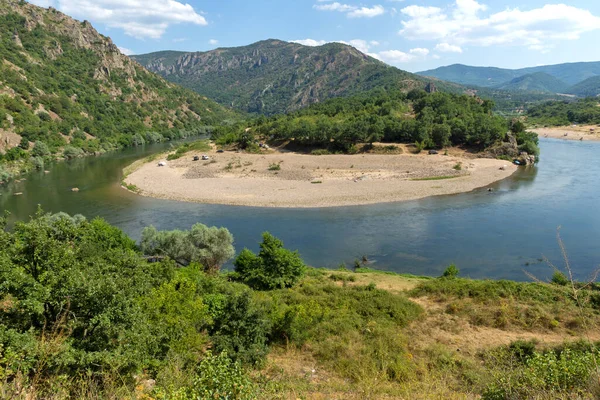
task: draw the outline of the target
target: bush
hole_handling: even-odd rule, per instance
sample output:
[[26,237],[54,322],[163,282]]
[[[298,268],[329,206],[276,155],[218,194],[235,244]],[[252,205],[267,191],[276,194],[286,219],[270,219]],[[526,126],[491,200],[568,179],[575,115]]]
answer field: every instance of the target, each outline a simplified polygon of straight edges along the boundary
[[85,154],[84,153],[82,149],[71,146],[66,146],[63,151],[63,157],[68,160],[71,159],[81,157]]
[[553,283],[560,286],[565,286],[569,283],[569,279],[560,271],[556,270],[555,271],[552,276],[551,281]]
[[[209,351],[204,357],[197,370],[196,378],[194,378],[192,387],[188,388],[182,389],[175,393],[164,397],[170,399],[187,400],[208,400],[219,399],[248,400],[256,398],[256,388],[239,363],[231,361],[226,352],[220,354],[215,356]],[[159,399],[164,396],[159,391]]]
[[292,287],[301,279],[305,272],[305,265],[298,253],[288,250],[283,247],[284,243],[267,232],[263,234],[263,241],[260,246],[261,249],[258,255],[245,248],[236,259],[234,263],[235,268],[236,278],[256,290],[269,290]]
[[185,265],[196,262],[202,265],[207,272],[217,272],[223,264],[234,256],[233,237],[226,228],[208,227],[202,224],[196,224],[188,231],[175,230],[171,231],[159,231],[151,225],[143,230],[140,245],[141,250],[147,255],[167,256],[176,261]]
[[460,271],[459,270],[456,266],[455,264],[451,264],[450,266],[445,269],[441,277],[444,278],[456,278],[459,274]]
[[44,142],[40,141],[36,141],[33,148],[30,154],[34,157],[45,157],[49,155],[50,155],[50,151],[48,147]]

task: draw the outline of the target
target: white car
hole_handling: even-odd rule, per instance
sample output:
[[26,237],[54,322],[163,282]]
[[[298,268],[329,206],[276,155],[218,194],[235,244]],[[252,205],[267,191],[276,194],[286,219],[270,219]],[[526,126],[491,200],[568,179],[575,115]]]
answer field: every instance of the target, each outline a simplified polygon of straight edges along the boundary
[[209,156],[205,155],[202,155],[202,160],[209,160],[210,159]]

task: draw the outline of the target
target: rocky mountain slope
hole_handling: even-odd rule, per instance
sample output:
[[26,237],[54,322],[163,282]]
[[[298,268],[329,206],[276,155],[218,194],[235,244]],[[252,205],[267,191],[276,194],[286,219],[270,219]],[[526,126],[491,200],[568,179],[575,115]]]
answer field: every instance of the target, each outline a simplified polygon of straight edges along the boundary
[[[287,112],[330,98],[350,95],[378,87],[406,89],[424,88],[431,79],[423,78],[387,65],[362,53],[353,47],[338,43],[332,43],[317,47],[308,47],[299,44],[270,39],[247,46],[234,48],[224,48],[206,52],[184,53],[168,51],[136,56],[132,57],[150,70],[162,75],[171,81],[192,89],[221,103],[250,113],[273,114]],[[461,91],[459,86],[435,81],[439,89],[450,91]]]
[[[236,117],[236,113],[194,93],[164,80],[122,54],[110,39],[98,33],[87,21],[79,22],[52,8],[44,9],[22,1],[0,0],[0,133],[4,151],[19,144],[24,149],[30,147],[27,142],[43,141],[53,151],[68,144],[89,152],[160,140],[165,136],[174,137]],[[12,158],[26,157],[21,151],[7,157]]]

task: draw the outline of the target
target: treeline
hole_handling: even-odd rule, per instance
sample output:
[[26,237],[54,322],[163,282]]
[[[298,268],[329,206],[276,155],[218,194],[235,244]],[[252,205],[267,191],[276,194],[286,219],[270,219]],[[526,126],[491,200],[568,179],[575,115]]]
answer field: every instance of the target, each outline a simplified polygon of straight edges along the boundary
[[532,124],[561,126],[572,124],[600,124],[600,103],[597,98],[585,98],[574,102],[560,101],[553,101],[529,107],[527,111],[528,122]]
[[[249,146],[255,139],[254,135],[276,141],[292,140],[297,144],[318,148],[326,148],[334,151],[351,152],[358,143],[389,142],[416,143],[422,148],[441,148],[453,145],[459,146],[464,145],[482,150],[498,142],[505,140],[507,132],[514,126],[509,120],[492,114],[493,101],[479,99],[471,96],[440,93],[429,94],[421,90],[415,90],[406,94],[398,91],[375,90],[364,94],[347,98],[336,98],[287,115],[270,117],[260,117],[251,123],[249,132],[241,124],[235,127],[221,128],[215,131],[215,138],[222,143],[240,142],[243,147]],[[517,134],[524,130],[524,126],[516,125],[521,129]]]
[[[53,20],[55,11],[39,9],[48,19],[48,26],[34,25],[16,12],[0,15],[0,28],[8,34],[0,36],[0,128],[22,136],[22,143],[10,143],[27,151],[32,143],[41,142],[55,155],[64,148],[66,157],[88,153],[94,153],[208,132],[212,126],[237,118],[236,114],[190,91],[168,83],[121,55],[107,53],[106,44],[106,39],[99,36],[97,46],[90,49],[77,47],[71,38],[57,29],[62,23]],[[18,148],[0,156],[0,161],[28,160],[29,155]],[[106,60],[113,60],[115,65],[104,66]]]

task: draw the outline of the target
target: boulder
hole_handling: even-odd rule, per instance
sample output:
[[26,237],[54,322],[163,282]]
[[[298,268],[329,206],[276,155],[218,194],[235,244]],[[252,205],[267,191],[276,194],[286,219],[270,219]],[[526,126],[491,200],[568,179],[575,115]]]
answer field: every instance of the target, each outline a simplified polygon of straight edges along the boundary
[[79,188],[75,187],[70,190],[73,192],[78,192],[81,190]]

